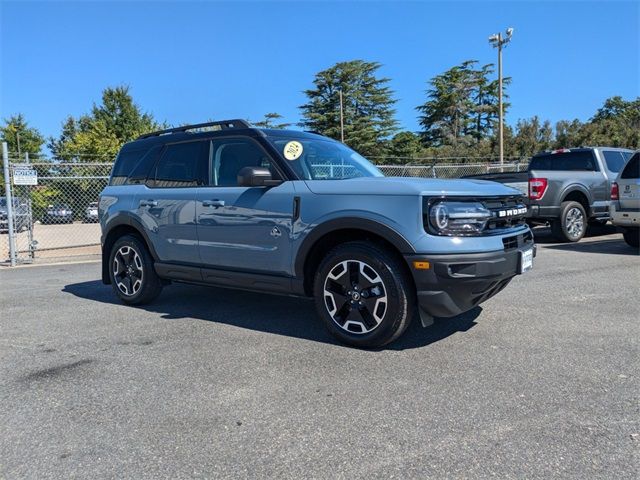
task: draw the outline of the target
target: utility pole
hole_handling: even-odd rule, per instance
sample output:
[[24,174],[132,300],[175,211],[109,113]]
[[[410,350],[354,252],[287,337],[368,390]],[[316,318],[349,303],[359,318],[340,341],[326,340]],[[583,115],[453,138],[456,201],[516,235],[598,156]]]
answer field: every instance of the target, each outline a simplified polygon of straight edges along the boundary
[[20,132],[16,130],[17,152],[18,150],[18,159],[20,159],[21,155],[20,135]]
[[504,128],[503,93],[503,81],[502,58],[502,50],[503,46],[510,42],[514,29],[510,27],[506,30],[506,35],[504,38],[500,32],[489,37],[489,41],[493,47],[498,49],[498,64],[499,86],[499,90],[498,94],[499,98],[499,156],[501,171],[503,171],[504,163],[504,145],[503,132]]
[[342,89],[339,90],[340,110],[340,126],[341,138],[341,142],[344,143],[344,125],[343,104],[343,98]]

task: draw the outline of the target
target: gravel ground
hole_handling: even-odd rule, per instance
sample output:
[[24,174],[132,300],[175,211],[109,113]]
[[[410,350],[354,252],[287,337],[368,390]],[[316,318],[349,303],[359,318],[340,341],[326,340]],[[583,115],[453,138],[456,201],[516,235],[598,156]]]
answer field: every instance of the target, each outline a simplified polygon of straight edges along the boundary
[[640,461],[639,380],[640,257],[615,234],[586,239],[575,245],[553,244],[542,232],[534,270],[515,279],[503,292],[471,312],[423,330],[415,321],[403,338],[382,351],[360,351],[336,344],[324,330],[307,300],[182,285],[168,287],[154,304],[145,308],[130,308],[117,303],[109,287],[100,284],[98,263],[42,266],[0,270],[0,478],[428,478],[638,478]]

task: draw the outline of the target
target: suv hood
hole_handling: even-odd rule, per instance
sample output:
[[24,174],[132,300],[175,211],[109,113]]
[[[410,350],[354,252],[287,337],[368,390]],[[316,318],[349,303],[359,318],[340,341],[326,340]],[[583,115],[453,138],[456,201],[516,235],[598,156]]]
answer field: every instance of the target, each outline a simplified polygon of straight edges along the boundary
[[362,177],[353,179],[335,180],[310,180],[304,181],[313,193],[321,195],[337,194],[342,195],[398,195],[421,196],[439,196],[443,195],[462,196],[492,196],[523,195],[519,190],[492,181],[465,179],[439,179],[404,177]]

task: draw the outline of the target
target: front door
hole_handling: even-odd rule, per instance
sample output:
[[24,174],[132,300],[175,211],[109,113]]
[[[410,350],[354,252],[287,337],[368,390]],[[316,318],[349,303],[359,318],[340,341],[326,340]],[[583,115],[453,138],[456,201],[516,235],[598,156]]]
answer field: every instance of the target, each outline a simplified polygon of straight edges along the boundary
[[293,211],[294,182],[286,182],[274,187],[238,187],[237,174],[243,168],[249,166],[262,166],[270,169],[274,178],[282,178],[268,154],[256,141],[248,137],[231,137],[211,140],[209,185],[198,189],[196,200],[196,211],[200,257],[203,267],[286,275],[291,274],[291,239],[290,235]]

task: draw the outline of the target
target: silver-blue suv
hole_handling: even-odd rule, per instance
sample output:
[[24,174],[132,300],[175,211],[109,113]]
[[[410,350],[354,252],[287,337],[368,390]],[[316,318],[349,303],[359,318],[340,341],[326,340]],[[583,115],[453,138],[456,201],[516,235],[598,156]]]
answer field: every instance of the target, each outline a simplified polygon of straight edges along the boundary
[[99,203],[103,255],[102,278],[125,303],[135,305],[152,301],[170,282],[185,282],[315,298],[317,311],[331,333],[344,343],[360,347],[381,347],[403,334],[417,309],[424,327],[430,325],[435,317],[452,317],[471,309],[501,291],[515,276],[531,268],[535,254],[534,240],[525,220],[526,209],[519,191],[497,183],[478,180],[451,180],[385,177],[373,164],[341,143],[313,133],[252,128],[240,119],[181,127],[148,134],[123,146],[115,162],[108,187],[102,192]]

